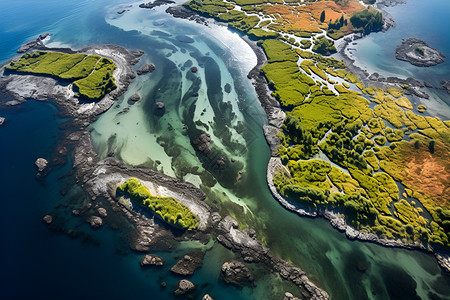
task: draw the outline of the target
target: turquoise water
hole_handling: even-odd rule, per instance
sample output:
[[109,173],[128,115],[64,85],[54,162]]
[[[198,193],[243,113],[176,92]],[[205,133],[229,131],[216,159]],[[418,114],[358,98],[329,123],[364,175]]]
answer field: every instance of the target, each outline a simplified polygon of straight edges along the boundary
[[[420,252],[385,248],[373,244],[349,241],[324,220],[301,218],[285,210],[270,195],[265,182],[265,170],[270,154],[260,128],[266,121],[245,71],[255,59],[244,45],[236,41],[237,37],[214,27],[212,32],[186,21],[174,20],[163,12],[165,7],[154,10],[132,10],[119,17],[114,12],[130,3],[126,1],[1,1],[0,22],[2,46],[0,56],[2,60],[8,59],[23,42],[45,31],[53,34],[52,43],[83,47],[88,45],[109,43],[146,50],[143,62],[154,62],[158,70],[151,74],[137,78],[117,106],[101,116],[90,128],[95,145],[100,155],[105,155],[113,146],[118,156],[131,164],[146,164],[170,175],[183,176],[195,184],[200,182],[201,172],[209,169],[196,156],[183,129],[185,122],[223,117],[233,128],[240,120],[244,127],[233,135],[245,149],[228,147],[222,133],[209,127],[218,147],[235,158],[245,172],[240,183],[232,185],[217,173],[218,183],[208,191],[210,202],[214,196],[223,205],[222,210],[236,211],[238,206],[243,208],[239,218],[255,226],[260,236],[274,252],[304,269],[312,279],[329,292],[333,299],[405,299],[426,298],[445,299],[450,295],[450,277],[440,270],[433,257]],[[69,189],[63,197],[60,190],[73,185],[70,158],[64,165],[55,165],[46,180],[36,182],[34,162],[37,157],[55,158],[55,147],[67,130],[55,107],[48,103],[32,101],[17,107],[0,111],[9,120],[0,129],[0,182],[4,183],[0,236],[2,240],[1,260],[2,299],[42,298],[57,299],[101,298],[170,299],[177,279],[168,271],[178,258],[196,247],[207,250],[204,266],[190,279],[199,285],[196,300],[208,291],[215,299],[280,299],[285,290],[300,295],[298,290],[256,265],[249,265],[258,278],[254,288],[239,289],[226,286],[218,279],[221,263],[235,255],[218,244],[204,246],[189,241],[170,252],[157,253],[167,261],[162,270],[144,270],[139,267],[140,255],[129,250],[125,233],[110,225],[93,232],[83,220],[71,216],[70,211],[87,202],[79,188]],[[185,96],[193,83],[184,79],[187,73],[182,65],[189,59],[198,64],[201,83],[196,102]],[[55,223],[65,227],[49,231],[40,219],[49,211],[57,215]],[[167,114],[159,119],[149,111],[157,99],[167,103]],[[140,91],[143,97],[140,102],[130,106],[126,98],[135,91]],[[233,86],[232,92],[217,99],[210,95],[220,92],[226,82]],[[57,231],[72,229],[80,232],[81,237],[73,239]],[[166,149],[157,142],[157,138],[166,136],[173,143]],[[231,102],[231,109],[210,108],[223,100]],[[176,37],[181,34],[189,35],[195,43],[183,43]],[[369,268],[363,274],[356,269],[358,261],[365,263]],[[112,147],[106,142],[114,132],[117,136]],[[126,221],[117,216],[110,224],[116,225]],[[166,290],[159,287],[162,280],[168,284]],[[160,160],[160,165],[153,164],[150,160]],[[118,114],[128,107],[129,112]]]

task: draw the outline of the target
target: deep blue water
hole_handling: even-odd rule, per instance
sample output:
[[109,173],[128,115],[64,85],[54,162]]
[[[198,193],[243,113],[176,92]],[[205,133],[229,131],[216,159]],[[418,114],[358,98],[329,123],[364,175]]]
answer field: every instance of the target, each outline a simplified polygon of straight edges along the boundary
[[[186,244],[171,252],[158,253],[166,259],[166,264],[161,271],[140,269],[139,262],[142,255],[130,251],[126,239],[119,230],[114,230],[107,226],[99,230],[91,230],[83,220],[71,216],[71,211],[87,201],[70,173],[71,168],[70,149],[65,163],[52,166],[52,170],[45,179],[36,180],[35,158],[43,157],[51,161],[56,157],[55,149],[67,131],[64,125],[68,120],[61,119],[56,107],[46,102],[29,101],[19,106],[0,110],[0,115],[8,119],[0,129],[0,181],[1,185],[0,248],[0,299],[90,299],[94,298],[105,299],[169,299],[178,278],[170,275],[169,269],[177,259],[191,248],[206,246]],[[276,253],[302,267],[336,299],[413,299],[417,293],[425,299],[432,292],[438,294],[437,299],[450,295],[450,278],[439,269],[433,257],[419,252],[385,248],[371,244],[349,241],[323,220],[303,219],[284,210],[270,195],[265,184],[265,165],[270,154],[260,131],[251,147],[251,175],[254,181],[249,190],[254,190],[251,196],[259,200],[251,209],[262,220],[260,225],[266,232],[266,242]],[[97,44],[112,43],[132,48],[144,48],[147,52],[164,44],[154,44],[156,40],[132,31],[125,32],[104,22],[105,6],[130,2],[99,0],[44,0],[10,1],[0,0],[0,62],[10,58],[22,43],[44,32],[52,33],[54,41],[80,47]],[[191,279],[199,285],[196,299],[208,291],[217,299],[266,299],[274,291],[278,296],[285,287],[277,279],[252,265],[253,271],[261,276],[256,288],[239,289],[226,286],[218,280],[221,262],[234,256],[231,252],[217,244],[206,254],[205,265]],[[49,212],[57,216],[53,230],[49,229],[40,219]],[[355,268],[357,261],[365,261],[370,266],[366,273],[359,273]],[[80,233],[79,238],[71,239],[66,233],[70,229]],[[264,122],[258,118],[253,126],[257,128]],[[159,287],[162,281],[167,283],[166,290]],[[66,189],[68,194],[61,194]]]

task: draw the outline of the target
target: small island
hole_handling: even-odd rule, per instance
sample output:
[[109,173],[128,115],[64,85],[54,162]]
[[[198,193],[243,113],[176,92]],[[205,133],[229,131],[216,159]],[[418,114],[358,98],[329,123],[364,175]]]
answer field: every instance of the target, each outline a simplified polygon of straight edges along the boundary
[[430,47],[425,41],[419,39],[413,38],[410,38],[403,40],[402,44],[397,47],[395,51],[395,57],[399,60],[407,61],[413,65],[421,67],[427,67],[436,65],[444,62],[446,57],[439,51],[435,49]]

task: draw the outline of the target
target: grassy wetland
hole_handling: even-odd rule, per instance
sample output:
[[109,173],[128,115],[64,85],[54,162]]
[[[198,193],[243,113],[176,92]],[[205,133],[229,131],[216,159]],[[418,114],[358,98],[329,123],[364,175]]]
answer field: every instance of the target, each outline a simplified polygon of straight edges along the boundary
[[[386,90],[362,84],[357,76],[348,71],[345,64],[335,59],[323,56],[335,53],[333,40],[352,32],[368,32],[381,30],[382,16],[378,11],[366,7],[355,1],[330,1],[308,2],[302,5],[272,1],[240,1],[220,2],[220,12],[213,10],[208,1],[195,0],[187,3],[190,8],[210,15],[220,20],[228,22],[230,26],[254,36],[265,52],[269,62],[261,69],[274,95],[287,115],[278,137],[282,141],[277,153],[286,167],[274,176],[274,183],[279,193],[290,201],[308,210],[323,212],[327,210],[337,213],[350,225],[362,232],[375,234],[379,237],[407,244],[413,244],[429,249],[442,246],[448,248],[450,244],[450,162],[450,122],[424,114],[426,107],[415,105],[404,93],[404,87],[398,86]],[[243,9],[236,11],[236,5]]]

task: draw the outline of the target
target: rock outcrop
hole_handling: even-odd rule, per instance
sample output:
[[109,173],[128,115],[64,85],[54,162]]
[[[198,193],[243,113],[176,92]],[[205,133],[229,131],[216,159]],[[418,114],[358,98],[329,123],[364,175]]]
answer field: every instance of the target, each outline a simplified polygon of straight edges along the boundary
[[172,4],[177,2],[170,0],[156,0],[152,2],[144,3],[140,4],[139,7],[142,8],[151,9],[156,7],[159,6],[167,4]]
[[427,67],[436,65],[445,62],[445,56],[439,51],[435,49],[430,47],[425,41],[414,38],[409,38],[402,41],[401,45],[398,46],[395,51],[395,57],[399,60],[406,61],[416,66],[423,67]]
[[95,216],[91,216],[88,221],[89,221],[90,226],[93,228],[98,228],[102,226],[103,225],[103,221],[101,217]]
[[210,143],[211,141],[211,137],[209,133],[203,132],[199,137],[194,140],[193,141],[192,143],[195,149],[202,153],[203,155],[208,156],[211,152],[212,151]]
[[196,270],[202,266],[203,262],[204,253],[202,252],[193,252],[186,255],[181,259],[171,268],[171,272],[175,273],[176,274],[184,276],[188,276],[193,275],[193,274]]
[[0,117],[0,126],[2,126],[6,120],[6,118],[2,117]]
[[135,72],[139,75],[140,75],[153,72],[155,69],[155,65],[151,64],[146,64],[142,66]]
[[47,33],[43,33],[45,34],[42,34],[37,38],[22,45],[17,51],[19,53],[24,53],[31,49],[36,48],[45,47],[43,41],[51,34]]
[[44,170],[47,166],[48,165],[48,161],[46,159],[42,158],[38,158],[35,162],[36,167],[37,167],[39,172],[45,171]]
[[191,282],[187,280],[183,279],[184,280],[179,281],[178,285],[178,289],[174,292],[176,295],[184,295],[190,293],[194,290],[195,290],[195,285]]
[[141,95],[139,93],[135,93],[131,96],[130,96],[129,100],[135,102],[140,100],[141,99]]
[[239,231],[237,222],[232,217],[228,216],[218,224],[218,229],[219,233],[217,240],[226,247],[238,253],[240,253],[245,262],[256,262],[263,263],[276,272],[283,278],[291,281],[301,288],[305,298],[312,299],[329,299],[328,294],[311,282],[304,271],[288,262],[281,259],[275,255],[267,248],[262,245],[250,231]]
[[161,257],[154,255],[150,255],[146,254],[148,255],[143,256],[140,262],[140,264],[142,267],[153,266],[162,266],[164,265],[164,261]]
[[227,283],[235,285],[240,287],[246,285],[250,284],[254,279],[254,278],[249,269],[246,265],[241,262],[235,260],[229,261],[231,262],[226,262],[222,265],[221,270],[222,279]]
[[53,217],[50,215],[48,214],[43,217],[43,221],[47,224],[51,224],[53,220]]
[[100,217],[103,217],[101,218],[107,217],[107,212],[105,208],[100,207],[100,208],[97,209],[97,213],[98,213]]

